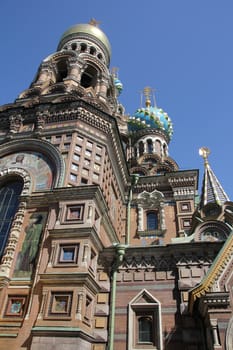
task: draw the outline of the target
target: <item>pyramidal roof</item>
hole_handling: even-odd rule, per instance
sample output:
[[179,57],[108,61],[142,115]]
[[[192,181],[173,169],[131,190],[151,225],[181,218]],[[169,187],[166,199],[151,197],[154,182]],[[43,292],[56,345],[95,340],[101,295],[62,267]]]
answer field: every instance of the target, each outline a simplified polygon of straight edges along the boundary
[[201,199],[200,204],[200,208],[203,208],[206,204],[211,203],[215,203],[219,205],[223,204],[227,201],[229,201],[229,198],[215,175],[208,162],[208,155],[210,154],[210,150],[206,147],[202,147],[199,151],[199,154],[203,157],[204,161],[205,168],[203,181],[202,188]]

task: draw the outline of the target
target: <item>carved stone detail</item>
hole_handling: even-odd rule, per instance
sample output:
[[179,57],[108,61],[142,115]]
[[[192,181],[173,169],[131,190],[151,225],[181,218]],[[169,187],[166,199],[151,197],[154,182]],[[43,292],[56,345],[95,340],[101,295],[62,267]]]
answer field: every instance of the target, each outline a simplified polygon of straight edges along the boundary
[[[12,264],[15,255],[16,247],[21,230],[24,218],[26,206],[26,202],[21,201],[19,207],[15,215],[14,220],[11,227],[7,244],[4,253],[0,269],[0,276],[9,277]],[[21,194],[28,196],[31,185],[31,180],[29,175],[24,169],[18,168],[9,168],[4,170],[0,172],[0,178],[6,176],[14,174],[19,176],[23,178],[24,184],[23,189]]]
[[12,263],[14,259],[16,248],[18,240],[21,230],[24,218],[26,206],[26,202],[21,202],[19,206],[19,208],[15,216],[11,229],[7,245],[5,248],[4,255],[2,259],[2,261],[0,269],[0,276],[4,276],[9,277],[12,264]]
[[12,133],[18,133],[20,130],[23,124],[23,117],[19,114],[14,115],[10,116],[9,120],[10,122],[10,127],[9,132]]

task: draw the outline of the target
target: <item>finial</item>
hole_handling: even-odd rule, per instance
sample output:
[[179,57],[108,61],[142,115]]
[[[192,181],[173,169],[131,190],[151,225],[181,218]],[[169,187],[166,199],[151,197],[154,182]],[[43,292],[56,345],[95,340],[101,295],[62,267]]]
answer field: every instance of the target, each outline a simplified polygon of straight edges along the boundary
[[149,87],[145,87],[143,90],[143,91],[145,98],[146,102],[145,100],[146,107],[150,107],[151,106],[151,102],[150,98],[152,93],[152,89]]
[[208,165],[208,157],[210,153],[210,149],[206,147],[201,147],[199,150],[199,154],[204,160],[204,164],[207,165]]
[[94,26],[99,27],[99,24],[102,22],[95,20],[97,19],[91,18],[91,21],[90,19],[89,24]]
[[117,78],[118,76],[118,72],[119,68],[117,67],[112,67],[112,73],[113,77]]

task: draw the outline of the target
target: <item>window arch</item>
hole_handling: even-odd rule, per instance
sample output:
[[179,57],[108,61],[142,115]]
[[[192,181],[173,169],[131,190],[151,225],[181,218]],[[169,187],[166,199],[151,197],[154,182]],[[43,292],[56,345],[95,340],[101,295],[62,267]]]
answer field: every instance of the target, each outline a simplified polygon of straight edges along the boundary
[[4,251],[5,246],[7,242],[8,237],[13,220],[19,204],[19,197],[22,191],[23,187],[23,181],[18,178],[13,178],[3,182],[0,186],[0,256],[2,256]]

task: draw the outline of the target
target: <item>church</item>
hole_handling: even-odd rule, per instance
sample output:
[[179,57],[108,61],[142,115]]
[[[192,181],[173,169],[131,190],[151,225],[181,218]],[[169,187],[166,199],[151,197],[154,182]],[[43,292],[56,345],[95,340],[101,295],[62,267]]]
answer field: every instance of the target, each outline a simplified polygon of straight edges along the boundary
[[[75,350],[214,350],[233,350],[233,205],[214,173],[209,162],[209,148],[200,148],[204,169],[203,179],[199,179],[198,169],[180,170],[176,161],[169,156],[169,143],[173,134],[173,123],[167,113],[155,103],[153,87],[142,87],[142,105],[136,106],[134,115],[126,115],[124,106],[118,100],[123,87],[116,68],[110,69],[111,45],[105,34],[92,19],[90,23],[73,25],[61,37],[56,51],[42,61],[30,86],[19,94],[15,101],[0,107],[0,258],[0,350]],[[200,194],[197,187],[200,180],[202,184]]]

